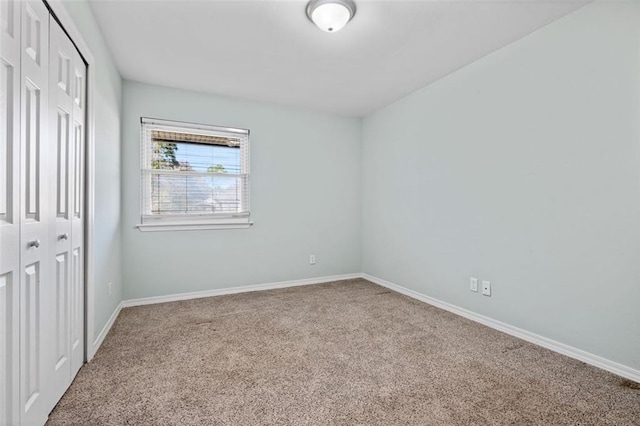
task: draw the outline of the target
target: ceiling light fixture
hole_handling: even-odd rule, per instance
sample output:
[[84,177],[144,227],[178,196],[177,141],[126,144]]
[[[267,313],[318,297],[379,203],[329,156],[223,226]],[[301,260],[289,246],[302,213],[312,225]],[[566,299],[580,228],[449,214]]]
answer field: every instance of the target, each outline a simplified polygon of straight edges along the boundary
[[308,17],[317,27],[326,32],[336,32],[343,28],[353,17],[356,11],[356,4],[351,0],[311,0],[307,6],[306,12]]

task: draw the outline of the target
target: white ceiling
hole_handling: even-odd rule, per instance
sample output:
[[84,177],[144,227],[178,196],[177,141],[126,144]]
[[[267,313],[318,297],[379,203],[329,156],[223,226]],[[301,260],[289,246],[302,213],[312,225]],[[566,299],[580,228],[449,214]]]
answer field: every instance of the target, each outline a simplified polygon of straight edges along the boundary
[[148,83],[212,93],[316,110],[348,116],[364,116],[549,23],[582,6],[587,1],[565,0],[502,0],[386,1],[356,0],[358,10],[354,18],[341,32],[331,34],[320,31],[305,16],[306,1],[242,1],[175,1],[92,0],[90,4],[124,78]]

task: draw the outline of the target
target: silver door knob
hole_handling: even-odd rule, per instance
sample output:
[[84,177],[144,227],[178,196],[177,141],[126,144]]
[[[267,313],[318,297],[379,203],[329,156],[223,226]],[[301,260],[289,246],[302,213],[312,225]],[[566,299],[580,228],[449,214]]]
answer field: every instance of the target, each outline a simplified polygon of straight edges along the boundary
[[40,240],[38,239],[31,241],[27,243],[28,248],[35,247],[33,248],[38,248],[40,245]]
[[69,234],[68,233],[64,233],[59,236],[59,240],[67,240],[69,236]]

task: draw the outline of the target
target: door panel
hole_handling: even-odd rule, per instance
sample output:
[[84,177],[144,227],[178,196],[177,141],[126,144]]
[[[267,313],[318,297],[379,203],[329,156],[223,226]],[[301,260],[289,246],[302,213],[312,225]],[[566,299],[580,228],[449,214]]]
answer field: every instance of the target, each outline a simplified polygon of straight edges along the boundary
[[73,187],[73,213],[71,217],[71,237],[72,261],[75,296],[71,310],[75,315],[71,317],[72,329],[76,331],[72,338],[72,377],[76,374],[84,362],[84,349],[85,345],[84,338],[84,290],[85,286],[84,275],[84,218],[85,188],[84,184],[85,168],[85,139],[86,107],[86,92],[87,70],[86,65],[78,52],[74,49],[72,64],[73,69],[72,75],[75,82],[73,90],[73,112],[72,116],[74,129],[73,134],[74,141],[72,149],[73,165],[70,177]]
[[[69,95],[71,87],[70,84],[70,79],[71,61],[69,57],[66,52],[61,52],[62,48],[58,48],[58,64],[57,70],[58,70],[57,80],[57,84],[62,91]],[[55,47],[51,47],[51,52],[55,51]],[[58,23],[52,23],[53,25]],[[54,43],[50,41],[50,43]]]
[[42,182],[40,180],[40,173],[42,165],[41,160],[41,140],[42,124],[40,113],[42,108],[41,103],[41,89],[27,79],[25,83],[25,89],[23,98],[24,108],[24,117],[25,123],[24,127],[25,171],[25,218],[37,221],[40,221],[40,187]]
[[13,68],[8,64],[0,60],[0,129],[7,129],[8,131],[2,131],[0,135],[0,220],[5,221],[11,217],[13,201],[11,196],[12,191],[13,161],[11,157],[12,145],[10,128],[12,123],[12,113],[13,95]]
[[0,1],[0,236],[0,425],[13,425],[19,422],[19,289],[18,284],[21,276],[20,263],[20,205],[19,201],[20,187],[20,148],[20,66],[20,55],[21,7],[17,1]]
[[56,268],[56,296],[52,308],[51,322],[54,329],[51,338],[50,347],[55,349],[49,354],[48,361],[52,382],[51,407],[53,407],[71,383],[71,316],[73,289],[72,275],[71,230],[70,212],[72,208],[70,194],[73,189],[73,132],[72,125],[73,105],[71,76],[73,55],[75,48],[55,19],[50,20],[50,45],[49,55],[50,61],[49,88],[49,128],[51,165],[49,182],[51,186],[49,193],[51,193],[49,221],[49,237],[52,244],[51,258]]
[[19,343],[18,314],[18,291],[13,274],[11,272],[0,275],[0,361],[0,406],[0,425],[16,424],[18,420],[18,400],[17,395],[19,387],[18,378],[18,347]]
[[49,13],[43,2],[25,1],[17,3],[21,8],[21,51],[20,92],[22,96],[20,126],[20,192],[22,196],[20,220],[21,234],[19,249],[22,281],[20,285],[20,328],[21,332],[20,347],[20,418],[22,424],[42,424],[46,419],[50,408],[48,397],[50,384],[46,353],[49,349],[48,340],[52,333],[48,304],[55,299],[53,273],[49,256],[50,251],[48,189],[49,174],[48,141],[48,68]]
[[69,296],[68,283],[69,285],[68,274],[69,270],[67,258],[67,253],[57,255],[55,260],[56,268],[56,287],[55,310],[55,361],[54,372],[61,371],[68,363],[69,359],[68,342],[70,341],[69,334],[69,327],[68,314],[69,310],[68,301]]
[[70,138],[69,133],[70,121],[70,117],[68,112],[62,109],[58,109],[57,112],[56,128],[57,128],[56,134],[57,164],[56,182],[57,186],[56,195],[57,199],[56,206],[56,216],[60,219],[68,219],[69,177],[69,162]]
[[31,407],[38,399],[42,392],[41,383],[41,364],[42,356],[41,351],[42,347],[40,337],[42,333],[41,326],[41,316],[40,283],[41,279],[40,272],[40,262],[26,266],[25,271],[23,285],[23,292],[24,296],[22,305],[23,317],[21,339],[24,343],[25,347],[25,354],[21,368],[22,370],[22,379],[21,386],[23,406],[24,412],[29,412]]
[[19,7],[17,7],[15,0],[7,0],[0,3],[0,30],[4,34],[6,34],[8,38],[15,39],[16,31],[19,35],[20,22],[19,21]]
[[48,16],[42,14],[40,8],[32,3],[32,4],[26,4],[25,7],[26,15],[24,15],[23,24],[25,26],[25,30],[23,34],[25,45],[25,51],[36,65],[42,65],[42,48],[45,43],[42,32],[43,21],[48,20]]
[[74,351],[79,348],[82,340],[82,336],[84,331],[79,320],[82,316],[82,312],[79,308],[81,305],[80,301],[82,298],[82,281],[81,277],[82,273],[82,257],[79,249],[74,249],[72,253],[72,275],[71,316],[71,347]]
[[[52,201],[50,219],[54,225],[51,229],[50,236],[54,249],[51,256],[58,270],[58,299],[53,309],[55,334],[61,340],[51,343],[59,348],[59,353],[50,359],[49,366],[52,370],[53,394],[53,405],[61,397],[84,362],[84,245],[83,213],[84,193],[84,142],[86,66],[70,40],[56,21],[52,19],[50,25],[50,68],[56,72],[51,73],[49,81],[50,93],[49,102],[50,128],[52,157],[56,159],[55,166],[50,172],[51,194],[56,199]],[[66,338],[66,345],[61,344]]]
[[81,219],[82,203],[82,180],[80,174],[82,170],[83,144],[83,128],[82,124],[76,121],[74,124],[74,134],[73,157],[73,168],[74,172],[73,177],[74,185],[73,208],[73,219]]

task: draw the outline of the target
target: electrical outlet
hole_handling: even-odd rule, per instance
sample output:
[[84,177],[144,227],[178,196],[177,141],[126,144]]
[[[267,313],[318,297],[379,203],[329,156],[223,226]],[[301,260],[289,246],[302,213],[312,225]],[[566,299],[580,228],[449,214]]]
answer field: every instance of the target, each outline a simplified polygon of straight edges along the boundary
[[482,281],[482,294],[486,296],[491,296],[491,283],[488,281]]
[[309,257],[309,264],[311,265],[315,265],[316,263],[316,258],[314,254],[311,254]]
[[112,294],[112,282],[109,282],[108,285],[108,295],[111,296]]
[[474,292],[478,292],[478,279],[474,277],[470,277],[470,290]]

